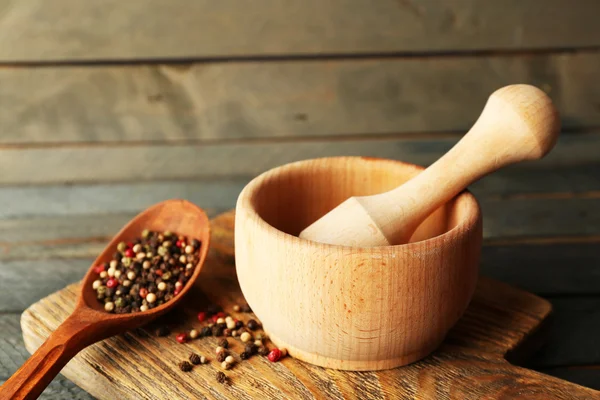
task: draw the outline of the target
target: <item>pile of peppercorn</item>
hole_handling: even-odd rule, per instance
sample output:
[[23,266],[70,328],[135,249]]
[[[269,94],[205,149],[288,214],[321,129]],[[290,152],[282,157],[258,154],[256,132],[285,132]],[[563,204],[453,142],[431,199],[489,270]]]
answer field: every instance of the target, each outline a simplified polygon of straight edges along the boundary
[[110,263],[103,263],[94,267],[94,272],[98,274],[98,279],[93,282],[93,288],[96,292],[98,301],[104,304],[104,308],[107,312],[126,313],[145,311],[164,304],[179,294],[184,286],[191,277],[195,267],[198,263],[201,244],[198,240],[176,235],[170,232],[156,232],[148,230],[144,230],[141,237],[130,243],[120,242]]

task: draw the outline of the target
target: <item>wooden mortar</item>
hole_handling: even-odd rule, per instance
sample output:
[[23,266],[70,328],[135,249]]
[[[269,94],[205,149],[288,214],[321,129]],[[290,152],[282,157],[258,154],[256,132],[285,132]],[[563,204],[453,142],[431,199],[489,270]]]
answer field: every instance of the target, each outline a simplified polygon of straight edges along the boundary
[[334,157],[297,162],[270,170],[251,181],[240,194],[236,207],[235,244],[237,274],[243,294],[275,344],[288,350],[291,355],[301,360],[324,367],[347,370],[381,370],[408,364],[426,356],[437,347],[468,306],[476,285],[482,238],[482,223],[479,205],[473,195],[464,191],[429,216],[419,227],[405,245],[374,247],[351,247],[319,243],[298,238],[298,233],[349,197],[370,195],[391,190],[419,173],[424,168],[397,161],[355,157]]

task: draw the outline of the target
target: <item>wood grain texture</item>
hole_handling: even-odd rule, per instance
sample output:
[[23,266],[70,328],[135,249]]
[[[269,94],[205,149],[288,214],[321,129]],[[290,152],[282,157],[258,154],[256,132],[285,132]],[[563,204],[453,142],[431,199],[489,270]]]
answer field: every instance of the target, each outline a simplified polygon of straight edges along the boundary
[[453,131],[464,132],[472,125],[490,93],[502,86],[517,83],[528,83],[542,88],[550,94],[561,113],[564,127],[576,128],[600,125],[600,87],[591,84],[600,65],[600,52],[474,57],[392,58],[258,62],[199,63],[140,65],[18,67],[10,66],[0,67],[0,123],[4,128],[0,144],[167,141],[212,140],[281,137],[320,137],[407,132]]
[[[311,0],[300,2],[268,0],[247,9],[240,0],[227,0],[218,2],[177,0],[166,3],[156,0],[147,2],[103,0],[86,7],[74,0],[59,0],[52,6],[41,0],[12,1],[0,1],[0,61],[33,61],[171,58],[218,58],[331,53],[335,54],[386,53],[436,51],[597,46],[599,33],[594,18],[600,10],[594,0],[582,0],[573,8],[566,0],[528,1],[509,0],[502,5],[481,3],[475,0],[461,0],[448,3],[441,0],[407,2],[388,0],[374,3],[364,0],[322,2]],[[102,23],[109,18],[112,24]]]
[[[212,365],[196,367],[190,376],[180,372],[175,365],[193,350],[207,355],[213,352],[215,340],[207,339],[194,341],[184,346],[177,344],[173,338],[155,338],[150,329],[136,331],[104,341],[80,353],[62,372],[98,398],[163,398],[169,395],[173,398],[184,396],[198,398],[249,398],[256,396],[278,399],[283,397],[304,398],[353,398],[358,395],[362,398],[457,398],[511,398],[518,395],[528,398],[591,399],[599,398],[598,392],[518,367],[514,367],[502,360],[502,355],[522,342],[550,311],[547,303],[536,297],[500,283],[482,278],[473,301],[466,314],[451,332],[442,348],[426,360],[408,367],[380,372],[353,373],[327,370],[287,358],[277,365],[256,357],[227,371],[233,385],[222,387],[213,380],[218,367]],[[226,214],[213,221],[213,250],[198,282],[197,295],[173,318],[163,321],[175,330],[188,329],[190,322],[184,322],[185,317],[192,319],[205,302],[204,295],[228,309],[241,300],[235,277],[232,242],[233,214]],[[26,346],[31,352],[72,309],[78,285],[73,285],[35,305],[21,316]],[[234,351],[239,351],[239,344],[234,344]]]
[[[227,179],[253,177],[271,168],[298,160],[330,156],[361,156],[387,158],[422,165],[429,165],[447,151],[460,139],[460,135],[434,140],[392,137],[388,138],[361,138],[338,140],[326,140],[260,141],[208,144],[136,145],[132,144],[80,146],[0,148],[0,170],[7,172],[0,175],[0,185],[23,185],[65,183],[138,182],[152,180]],[[554,151],[546,158],[538,162],[524,165],[527,169],[560,168],[591,164],[598,165],[598,149],[600,145],[600,134],[593,132],[584,134],[562,135]]]

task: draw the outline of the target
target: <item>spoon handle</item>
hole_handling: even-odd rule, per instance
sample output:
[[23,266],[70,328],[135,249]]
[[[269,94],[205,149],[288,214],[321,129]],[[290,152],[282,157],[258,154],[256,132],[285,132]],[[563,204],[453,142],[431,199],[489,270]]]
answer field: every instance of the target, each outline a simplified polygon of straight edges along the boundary
[[394,243],[405,243],[419,224],[431,213],[440,206],[451,199],[471,184],[486,175],[508,165],[527,160],[539,159],[546,155],[556,143],[560,128],[558,113],[547,95],[539,89],[529,85],[510,85],[498,90],[491,95],[478,120],[466,135],[445,155],[416,177],[397,188],[383,194],[361,198],[361,202],[369,209],[371,217],[378,225],[387,238]]
[[0,399],[22,400],[37,399],[46,387],[68,362],[73,357],[81,350],[90,344],[90,338],[86,333],[91,324],[83,321],[74,313],[62,323],[35,352],[0,388]]

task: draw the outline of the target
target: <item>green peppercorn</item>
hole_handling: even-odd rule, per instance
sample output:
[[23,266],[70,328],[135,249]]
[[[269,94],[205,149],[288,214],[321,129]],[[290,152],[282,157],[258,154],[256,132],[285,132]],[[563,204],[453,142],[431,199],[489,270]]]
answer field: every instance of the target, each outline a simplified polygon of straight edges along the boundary
[[164,272],[161,278],[162,278],[163,281],[167,281],[171,279],[172,276],[170,272],[166,271],[168,272]]
[[166,254],[166,248],[164,247],[159,247],[157,251],[160,256],[165,256]]
[[163,233],[164,237],[168,237],[172,236],[172,232],[168,231],[166,231]]
[[118,297],[114,302],[116,307],[119,308],[123,307],[125,306],[125,302],[123,298],[122,297]]
[[106,291],[106,286],[100,286],[96,289],[98,294],[100,294],[104,295]]
[[148,238],[149,234],[150,236],[150,231],[148,229],[144,229],[142,232],[142,237],[144,238]]
[[165,241],[162,244],[163,247],[168,248],[172,245],[171,241],[167,241],[169,240]]
[[124,242],[120,242],[117,247],[117,248],[120,252],[124,252],[127,248],[127,244]]
[[123,257],[121,261],[123,265],[123,266],[128,267],[130,266],[132,261],[131,258],[127,257]]

